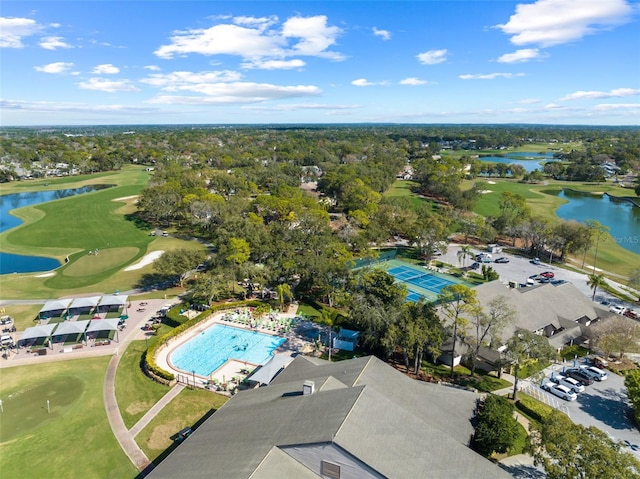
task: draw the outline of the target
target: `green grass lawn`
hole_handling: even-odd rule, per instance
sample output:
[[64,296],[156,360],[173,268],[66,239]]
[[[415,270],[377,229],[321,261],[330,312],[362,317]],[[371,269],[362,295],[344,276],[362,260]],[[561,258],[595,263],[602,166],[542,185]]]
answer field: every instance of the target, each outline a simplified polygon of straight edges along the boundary
[[[0,413],[0,469],[2,478],[21,477],[58,477],[67,479],[106,478],[134,478],[137,472],[118,444],[110,429],[102,399],[102,388],[106,368],[110,358],[102,357],[3,369],[0,391],[4,412]],[[50,412],[46,411],[48,399]]]
[[195,428],[210,414],[221,407],[229,398],[201,389],[190,389],[186,388],[159,412],[157,416],[136,436],[135,440],[150,460],[156,464],[176,447],[171,437],[185,427]]
[[143,373],[140,367],[141,356],[146,351],[146,341],[132,341],[120,361],[116,378],[116,396],[119,408],[125,424],[129,429],[159,400],[171,390],[166,386],[153,381]]
[[41,304],[21,304],[19,305],[8,305],[4,307],[5,312],[1,315],[8,315],[13,318],[15,327],[19,332],[29,327],[34,326],[38,323],[35,320],[42,306]]

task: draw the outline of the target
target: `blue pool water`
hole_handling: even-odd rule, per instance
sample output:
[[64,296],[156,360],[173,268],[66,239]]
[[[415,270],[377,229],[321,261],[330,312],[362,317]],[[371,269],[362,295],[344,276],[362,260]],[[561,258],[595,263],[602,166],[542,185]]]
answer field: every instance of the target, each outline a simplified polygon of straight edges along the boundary
[[286,339],[281,337],[241,329],[224,325],[216,324],[201,333],[176,349],[171,355],[171,363],[179,369],[189,373],[194,372],[198,375],[206,377],[223,365],[227,360],[232,359],[258,365],[266,363],[270,359],[272,354]]

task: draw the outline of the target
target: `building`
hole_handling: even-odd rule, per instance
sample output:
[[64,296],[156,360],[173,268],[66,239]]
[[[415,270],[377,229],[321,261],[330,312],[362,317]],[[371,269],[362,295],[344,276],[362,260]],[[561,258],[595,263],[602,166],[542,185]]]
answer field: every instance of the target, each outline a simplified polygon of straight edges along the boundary
[[217,477],[228,479],[300,479],[337,478],[341,479],[396,478],[449,478],[498,479],[512,476],[467,447],[474,430],[471,423],[479,396],[471,392],[441,385],[414,381],[375,357],[366,357],[333,363],[299,355],[268,386],[239,392],[208,419],[150,473],[151,479]]

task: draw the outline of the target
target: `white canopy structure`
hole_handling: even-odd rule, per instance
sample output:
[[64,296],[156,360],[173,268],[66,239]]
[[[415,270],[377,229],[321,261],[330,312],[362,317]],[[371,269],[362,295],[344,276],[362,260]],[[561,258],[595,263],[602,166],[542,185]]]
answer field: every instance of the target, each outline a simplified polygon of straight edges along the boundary
[[87,313],[97,306],[101,298],[100,296],[91,296],[93,297],[88,297],[74,298],[69,308],[71,310],[74,312],[79,313],[83,311],[87,312]]
[[98,310],[102,312],[112,310],[116,310],[122,307],[126,307],[127,303],[128,297],[127,295],[106,295],[101,297],[98,306]]
[[119,341],[117,331],[118,333],[118,326],[120,319],[118,318],[106,318],[108,319],[95,320],[91,320],[89,325],[87,329],[86,328],[86,333],[105,331],[116,331],[116,340]]
[[72,303],[73,299],[59,299],[57,300],[51,300],[47,301],[41,309],[39,313],[40,317],[49,316],[60,316],[69,306]]
[[78,321],[67,321],[60,323],[58,323],[58,327],[56,328],[55,333],[51,336],[58,336],[70,334],[84,334],[87,327],[90,322],[89,320],[82,320]]
[[26,341],[32,339],[36,339],[43,338],[48,339],[51,337],[54,330],[59,323],[55,323],[53,324],[41,325],[27,328],[20,337],[19,341]]
[[292,356],[284,354],[274,354],[271,359],[250,376],[246,379],[257,382],[261,384],[268,385],[275,377],[282,370],[295,359]]

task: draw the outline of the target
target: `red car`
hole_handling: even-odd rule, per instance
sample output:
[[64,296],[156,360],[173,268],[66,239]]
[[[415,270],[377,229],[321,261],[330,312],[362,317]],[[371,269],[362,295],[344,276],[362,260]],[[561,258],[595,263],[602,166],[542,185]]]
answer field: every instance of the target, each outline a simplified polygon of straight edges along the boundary
[[540,277],[541,276],[548,279],[554,278],[554,273],[549,271],[545,271],[545,272],[540,273]]

